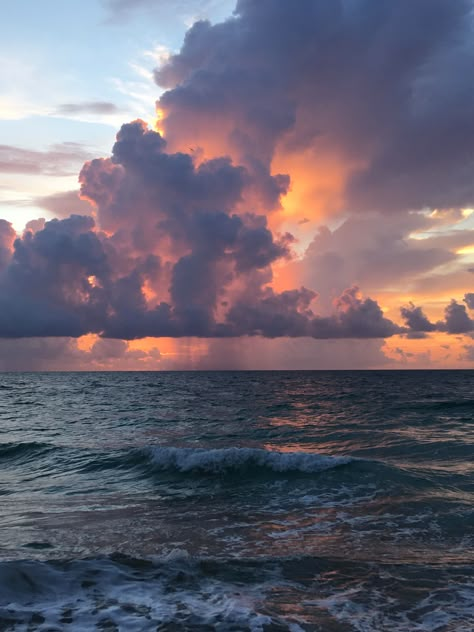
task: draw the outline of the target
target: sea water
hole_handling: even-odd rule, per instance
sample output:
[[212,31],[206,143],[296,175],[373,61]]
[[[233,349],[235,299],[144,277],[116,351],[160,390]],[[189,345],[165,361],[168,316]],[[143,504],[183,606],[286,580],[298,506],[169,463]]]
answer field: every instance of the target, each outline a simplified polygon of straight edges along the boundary
[[474,628],[474,431],[474,372],[464,371],[399,372],[24,373],[0,374],[0,630],[169,630],[381,632],[432,631],[471,632]]

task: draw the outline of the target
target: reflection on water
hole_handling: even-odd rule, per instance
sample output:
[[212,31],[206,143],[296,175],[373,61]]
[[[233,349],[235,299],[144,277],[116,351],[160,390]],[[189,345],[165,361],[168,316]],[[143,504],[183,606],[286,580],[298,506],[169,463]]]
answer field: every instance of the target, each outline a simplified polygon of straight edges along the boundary
[[[0,525],[2,529],[0,575],[0,626],[12,616],[17,629],[63,629],[66,624],[81,629],[174,629],[363,631],[368,632],[426,630],[472,632],[474,541],[470,527],[474,518],[472,400],[474,382],[472,373],[250,373],[0,375]],[[13,585],[17,593],[7,600]]]

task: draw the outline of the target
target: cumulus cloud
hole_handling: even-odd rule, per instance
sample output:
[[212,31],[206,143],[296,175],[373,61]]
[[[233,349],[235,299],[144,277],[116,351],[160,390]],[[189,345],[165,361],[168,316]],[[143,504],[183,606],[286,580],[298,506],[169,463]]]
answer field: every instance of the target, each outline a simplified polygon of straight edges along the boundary
[[247,191],[259,190],[259,175],[223,156],[196,164],[191,154],[166,152],[166,143],[159,133],[149,130],[141,120],[122,126],[110,159],[97,159],[85,164],[81,174],[82,194],[96,206],[97,225],[92,217],[75,215],[63,220],[53,220],[26,232],[14,242],[10,260],[0,280],[0,332],[3,337],[44,336],[78,336],[92,332],[111,338],[131,339],[152,336],[232,337],[245,335],[282,336],[310,336],[318,338],[384,337],[399,332],[399,328],[384,317],[377,302],[360,297],[356,288],[347,289],[335,303],[333,313],[326,317],[315,315],[310,307],[317,294],[305,288],[278,293],[271,288],[272,263],[290,256],[291,236],[286,234],[276,236],[269,230],[265,216],[254,214],[242,206]]
[[464,301],[470,310],[473,310],[474,308],[474,293],[466,293],[464,296]]
[[100,326],[101,305],[98,290],[90,285],[87,278],[92,275],[103,276],[107,265],[102,243],[92,230],[94,223],[91,217],[72,216],[68,219],[48,221],[42,230],[36,232],[26,231],[23,237],[15,240],[9,263],[3,270],[0,280],[0,330],[2,337],[45,336],[78,336],[89,331],[96,331]]
[[[249,212],[236,212],[246,190],[257,190],[261,182],[243,167],[235,165],[226,157],[212,159],[196,165],[191,154],[165,152],[166,144],[161,135],[148,129],[141,120],[122,126],[110,159],[96,159],[86,164],[81,172],[82,194],[96,206],[100,232],[91,217],[73,215],[67,219],[48,222],[43,227],[35,226],[14,242],[11,260],[0,281],[2,310],[0,331],[3,336],[78,336],[92,331],[115,337],[134,338],[149,335],[233,335],[230,329],[218,333],[217,312],[229,292],[235,295],[260,291],[262,284],[271,278],[271,263],[289,255],[290,235],[274,236],[267,227],[266,218]],[[154,298],[150,306],[143,291],[147,283]]]
[[[15,239],[8,225],[0,225],[0,337],[76,337],[92,332],[104,337],[90,350],[91,359],[130,357],[126,341],[149,336],[227,338],[250,336],[328,339],[380,339],[399,334],[422,336],[438,330],[460,335],[473,330],[465,305],[453,301],[447,306],[444,321],[432,323],[414,303],[402,308],[403,328],[386,317],[377,300],[362,295],[357,286],[371,292],[387,283],[418,279],[444,265],[457,263],[456,249],[470,244],[467,232],[412,240],[410,234],[430,229],[436,221],[446,221],[446,212],[429,217],[422,207],[450,209],[449,216],[461,221],[462,213],[451,209],[474,204],[473,119],[474,91],[459,69],[473,66],[471,1],[419,0],[379,1],[300,0],[297,4],[280,0],[238,0],[234,17],[215,25],[199,20],[188,32],[181,50],[155,71],[156,82],[166,90],[158,101],[163,135],[139,120],[121,126],[110,157],[90,159],[83,147],[67,143],[45,152],[31,152],[7,146],[0,147],[0,169],[28,173],[68,173],[77,160],[87,160],[79,175],[82,203],[70,192],[41,199],[43,207],[64,218],[28,225],[24,235]],[[309,174],[326,152],[344,167],[336,209],[341,214],[339,226],[321,226],[301,261],[293,262],[294,237],[275,220],[299,175],[278,168],[293,156],[304,156]],[[111,103],[84,103],[62,105],[63,113],[105,112]],[[285,267],[298,280],[278,292],[272,276],[276,265]],[[301,224],[311,217],[312,208],[300,208]],[[119,11],[128,9],[129,1],[108,2]],[[463,300],[471,309],[471,294]]]
[[400,311],[403,318],[411,333],[419,334],[423,334],[427,332],[431,332],[436,330],[436,325],[430,322],[420,307],[415,306],[412,302],[407,306],[403,306]]
[[463,79],[474,61],[472,1],[419,0],[335,2],[331,0],[302,0],[297,4],[275,0],[238,0],[234,17],[221,24],[198,22],[188,31],[181,51],[155,72],[157,84],[168,89],[158,103],[165,113],[164,127],[171,142],[204,144],[215,138],[215,125],[222,129],[220,143],[242,159],[249,158],[267,167],[279,146],[295,150],[310,146],[320,152],[331,148],[342,160],[353,164],[345,183],[344,206],[359,210],[392,211],[430,207],[439,208],[469,205],[474,201],[473,164],[474,123],[471,115],[474,105],[474,88]]
[[447,306],[445,309],[445,324],[441,325],[441,329],[445,328],[448,333],[455,334],[461,334],[468,333],[474,329],[474,321],[467,315],[466,307],[453,299]]
[[474,330],[474,322],[467,313],[466,306],[452,299],[449,304],[445,307],[444,314],[444,320],[433,323],[426,317],[421,308],[416,306],[412,303],[401,308],[401,314],[408,327],[408,335],[412,337],[423,337],[419,335],[435,331],[446,332],[450,334],[467,334]]

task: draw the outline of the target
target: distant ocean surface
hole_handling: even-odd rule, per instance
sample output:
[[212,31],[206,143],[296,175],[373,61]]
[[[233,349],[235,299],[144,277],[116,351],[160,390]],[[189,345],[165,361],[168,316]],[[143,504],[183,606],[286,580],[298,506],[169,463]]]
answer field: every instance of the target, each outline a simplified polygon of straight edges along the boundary
[[44,373],[0,374],[0,630],[210,631],[435,632],[472,632],[474,625],[474,372],[463,371],[399,372]]

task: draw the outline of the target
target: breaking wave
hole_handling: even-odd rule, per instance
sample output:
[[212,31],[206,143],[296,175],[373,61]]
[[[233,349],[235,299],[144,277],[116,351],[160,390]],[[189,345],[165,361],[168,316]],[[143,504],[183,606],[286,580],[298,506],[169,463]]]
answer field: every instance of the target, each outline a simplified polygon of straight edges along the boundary
[[216,449],[164,447],[148,447],[143,450],[157,470],[177,470],[181,472],[200,472],[217,473],[233,471],[244,471],[248,469],[262,469],[280,473],[290,472],[315,473],[341,466],[353,462],[354,458],[347,456],[331,456],[312,453],[298,452],[284,452],[272,451],[259,448],[241,448],[235,447]]

